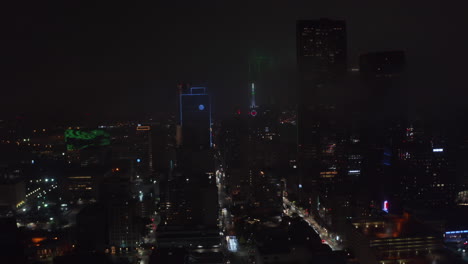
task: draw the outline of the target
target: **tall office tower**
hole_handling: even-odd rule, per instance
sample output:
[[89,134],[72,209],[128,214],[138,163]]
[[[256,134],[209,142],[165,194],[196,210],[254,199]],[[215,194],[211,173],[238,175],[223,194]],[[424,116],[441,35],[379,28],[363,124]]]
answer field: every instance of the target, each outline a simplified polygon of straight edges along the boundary
[[247,191],[250,176],[249,173],[249,129],[247,117],[236,114],[234,117],[224,120],[221,126],[220,130],[217,134],[217,146],[221,153],[224,162],[223,167],[225,171],[225,185],[230,187],[229,192],[236,192]]
[[404,77],[406,62],[405,53],[402,51],[390,51],[388,52],[378,52],[363,54],[359,58],[361,81],[363,89],[363,101],[361,102],[362,112],[366,115],[364,120],[367,120],[366,128],[367,134],[365,137],[369,142],[373,144],[384,141],[389,136],[384,132],[397,125],[406,122],[407,114],[407,103],[404,99],[408,97],[405,93],[409,92],[405,89]]
[[315,97],[324,93],[331,89],[335,83],[345,75],[347,64],[347,49],[346,26],[346,21],[325,19],[317,20],[302,20],[297,22],[297,58],[298,68],[300,75],[300,85],[298,94],[302,103],[309,104]]
[[177,151],[177,158],[170,170],[169,178],[160,181],[161,200],[160,205],[161,222],[158,228],[157,236],[158,246],[164,248],[182,247],[190,249],[199,248],[211,249],[219,247],[220,241],[218,226],[218,204],[216,182],[214,175],[214,156],[212,152],[211,100],[204,87],[192,87],[185,92],[181,91],[179,95],[179,125]]
[[455,201],[456,185],[456,171],[454,162],[455,152],[454,148],[456,144],[450,144],[446,132],[443,127],[432,127],[416,123],[406,129],[403,139],[396,150],[396,157],[395,162],[398,166],[400,178],[398,184],[402,199],[406,204],[410,204],[417,208],[424,207],[428,208],[445,207],[451,207]]
[[113,168],[112,173],[105,178],[101,184],[99,195],[99,201],[106,209],[106,216],[108,220],[108,242],[110,246],[114,247],[118,250],[126,250],[126,248],[136,248],[141,238],[140,225],[136,204],[136,200],[132,198],[129,166],[126,168],[122,167],[118,168]]
[[297,188],[293,191],[313,193],[322,167],[321,160],[322,153],[327,153],[326,146],[333,146],[339,139],[332,135],[340,122],[339,110],[336,106],[341,95],[342,83],[346,74],[347,57],[346,26],[345,21],[325,19],[297,21],[297,59],[299,74],[298,99],[298,160],[299,176],[292,186]]
[[218,222],[218,194],[215,182],[215,177],[211,177],[207,175],[192,175],[187,173],[183,174],[179,172],[177,176],[170,180],[161,182],[161,200],[159,212],[161,216],[161,220],[157,230],[157,240],[159,248],[176,248],[181,247],[189,249],[194,249],[198,248],[211,249],[219,247],[220,241]]
[[150,125],[138,125],[136,128],[136,132],[134,145],[136,157],[135,161],[136,161],[136,174],[137,179],[142,178],[146,179],[150,178],[153,172],[153,156],[152,133]]
[[198,150],[210,149],[212,145],[211,102],[210,96],[206,91],[206,87],[191,87],[187,93],[180,94],[180,124],[182,128],[182,144],[185,149]]

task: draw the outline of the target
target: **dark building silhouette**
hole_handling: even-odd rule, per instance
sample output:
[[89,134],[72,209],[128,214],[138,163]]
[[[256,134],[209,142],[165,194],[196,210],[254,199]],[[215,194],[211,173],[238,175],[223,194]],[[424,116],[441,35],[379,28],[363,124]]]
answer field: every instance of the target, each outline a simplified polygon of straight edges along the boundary
[[324,158],[331,160],[335,157],[326,157],[321,154],[326,153],[326,149],[336,145],[338,139],[336,135],[337,125],[342,123],[342,109],[337,107],[343,99],[341,91],[344,87],[343,82],[345,80],[347,63],[347,51],[346,22],[341,20],[321,19],[317,20],[302,20],[297,22],[297,40],[297,61],[299,73],[298,102],[298,160],[299,178],[291,181],[289,185],[296,194],[306,192],[310,194],[315,192],[319,174],[324,169],[334,168],[333,164],[324,168],[322,162]]
[[14,212],[12,208],[7,206],[0,206],[0,263],[5,263],[20,264],[27,263],[25,255],[25,250],[21,234],[17,226],[16,222],[16,218]]
[[150,257],[149,262],[150,264],[175,263],[184,263],[188,257],[189,253],[186,249],[182,248],[175,248],[171,249],[160,249],[153,251]]
[[384,51],[362,54],[359,59],[362,94],[360,102],[361,137],[366,150],[366,158],[363,164],[363,176],[361,182],[362,186],[369,186],[368,197],[381,204],[387,199],[391,204],[395,201],[393,195],[400,183],[393,162],[398,152],[398,148],[403,139],[401,130],[408,124],[408,96],[405,81],[406,58],[404,51]]
[[140,224],[137,207],[137,201],[132,198],[131,187],[127,169],[123,168],[114,168],[112,174],[107,176],[101,184],[99,192],[99,200],[105,208],[107,221],[108,233],[108,241],[109,245],[118,248],[136,248],[141,239]]
[[406,57],[404,51],[386,51],[384,52],[377,52],[362,54],[359,59],[361,82],[363,90],[361,98],[361,106],[365,108],[361,110],[368,115],[366,120],[381,120],[385,122],[395,121],[402,118],[407,115],[408,104],[407,100],[408,96],[408,91],[406,90],[405,81]]
[[336,81],[342,78],[346,72],[347,66],[347,46],[346,25],[345,21],[340,20],[321,19],[317,20],[301,20],[297,22],[296,27],[297,61],[300,78],[300,85],[298,94],[302,103],[309,104],[318,95],[329,92],[331,85],[335,85]]
[[394,77],[400,75],[404,72],[406,64],[406,57],[404,51],[388,51],[386,52],[377,52],[367,53],[360,55],[359,62],[359,68],[361,75],[370,78],[387,78]]
[[100,204],[90,204],[79,212],[76,217],[76,228],[77,232],[76,236],[77,240],[77,248],[81,253],[90,252],[104,252],[108,245],[108,221],[106,213],[106,208]]

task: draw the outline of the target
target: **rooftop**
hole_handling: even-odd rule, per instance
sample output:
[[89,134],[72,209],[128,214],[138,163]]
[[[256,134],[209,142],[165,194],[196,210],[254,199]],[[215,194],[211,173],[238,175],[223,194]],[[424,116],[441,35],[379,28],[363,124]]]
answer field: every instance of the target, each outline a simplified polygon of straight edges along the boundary
[[408,237],[431,236],[437,236],[436,232],[428,228],[422,224],[407,217],[389,216],[382,216],[384,217],[366,218],[358,219],[352,223],[356,230],[370,239],[378,239],[397,238]]

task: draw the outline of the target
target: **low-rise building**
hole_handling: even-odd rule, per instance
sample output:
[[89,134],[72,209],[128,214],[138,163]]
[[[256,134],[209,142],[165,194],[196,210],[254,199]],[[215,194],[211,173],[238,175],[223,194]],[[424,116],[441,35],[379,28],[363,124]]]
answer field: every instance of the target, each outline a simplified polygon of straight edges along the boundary
[[442,239],[441,235],[422,224],[412,219],[408,215],[404,217],[390,216],[357,219],[352,222],[352,226],[348,232],[349,245],[359,260],[361,264],[408,264],[415,263],[416,260],[429,254],[434,250],[442,248]]

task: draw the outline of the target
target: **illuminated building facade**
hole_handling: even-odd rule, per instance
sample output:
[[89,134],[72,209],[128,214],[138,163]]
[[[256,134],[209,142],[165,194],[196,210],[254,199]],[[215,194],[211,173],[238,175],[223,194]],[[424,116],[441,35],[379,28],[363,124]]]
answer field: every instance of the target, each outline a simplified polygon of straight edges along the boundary
[[153,152],[152,135],[151,126],[147,125],[138,125],[136,128],[136,136],[135,134],[136,142],[134,143],[135,151],[135,156],[134,161],[136,172],[136,176],[135,174],[136,179],[148,179],[153,172]]
[[67,150],[78,150],[87,148],[93,146],[105,146],[110,145],[110,135],[105,131],[100,129],[90,130],[89,131],[76,129],[69,129],[65,131],[65,141],[67,146]]
[[82,167],[91,167],[97,165],[105,165],[110,154],[110,143],[111,145],[110,135],[105,129],[86,129],[78,127],[74,128],[70,128],[65,130],[64,137],[67,150],[67,159],[69,163],[78,164]]
[[80,199],[88,199],[95,198],[95,184],[94,186],[95,177],[88,175],[74,175],[66,177],[65,182],[66,195],[65,196],[71,200],[76,201]]
[[206,87],[191,87],[188,93],[180,94],[180,124],[182,128],[183,146],[194,150],[209,149],[212,145],[212,130],[211,107],[211,101],[210,96],[206,91]]
[[442,237],[429,229],[422,224],[411,219],[407,214],[405,217],[395,217],[363,218],[354,220],[348,234],[349,244],[362,264],[373,264],[377,263],[382,264],[407,263],[409,264],[418,263],[424,257],[432,251],[442,248]]
[[71,168],[67,169],[64,173],[64,177],[58,178],[59,184],[63,191],[63,197],[68,200],[74,203],[80,200],[85,201],[96,200],[98,197],[98,185],[102,180],[105,173],[105,169],[100,169],[96,167],[89,168],[80,167],[76,168]]
[[396,147],[396,162],[401,176],[400,183],[401,188],[400,191],[404,200],[409,201],[413,204],[419,206],[427,206],[428,208],[443,207],[449,207],[453,206],[457,199],[457,188],[462,186],[457,186],[456,171],[454,155],[454,146],[448,142],[447,138],[436,131],[420,124],[415,124],[405,129],[404,134],[403,142]]

